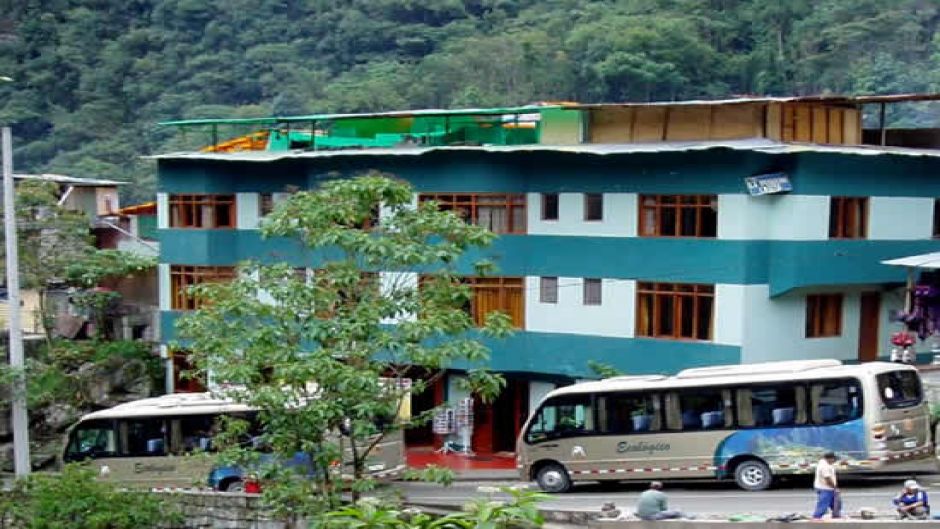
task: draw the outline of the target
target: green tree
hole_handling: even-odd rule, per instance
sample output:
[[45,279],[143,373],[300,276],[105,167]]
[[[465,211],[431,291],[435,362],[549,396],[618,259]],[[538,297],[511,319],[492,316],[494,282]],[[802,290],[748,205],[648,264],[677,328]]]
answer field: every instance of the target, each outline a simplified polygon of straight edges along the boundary
[[[263,236],[294,238],[322,258],[311,278],[300,276],[289,264],[244,264],[234,282],[197,286],[195,294],[206,301],[202,309],[183,317],[178,326],[198,368],[222,385],[221,394],[257,408],[264,431],[261,439],[281,461],[301,452],[313,455],[313,479],[293,479],[284,475],[293,471],[284,467],[268,469],[281,475],[265,489],[271,500],[301,515],[336,505],[339,470],[330,464],[346,454],[355,494],[371,486],[364,463],[383,436],[399,433],[405,428],[429,421],[431,412],[403,420],[399,415],[404,398],[425,391],[444,370],[461,362],[474,366],[467,378],[469,388],[486,398],[497,394],[505,381],[484,370],[489,355],[479,336],[505,336],[510,324],[507,314],[491,313],[482,329],[477,329],[466,310],[471,292],[460,282],[461,256],[469,250],[486,246],[495,235],[427,202],[414,207],[412,190],[406,183],[373,173],[359,177],[327,182],[317,191],[295,193],[263,222]],[[429,380],[414,380],[410,388],[404,383],[413,365],[437,373]],[[477,274],[489,272],[493,265],[478,261],[474,267]],[[244,459],[249,455],[237,450],[229,455]],[[420,287],[411,271],[421,271]],[[381,206],[378,222],[373,217]]]

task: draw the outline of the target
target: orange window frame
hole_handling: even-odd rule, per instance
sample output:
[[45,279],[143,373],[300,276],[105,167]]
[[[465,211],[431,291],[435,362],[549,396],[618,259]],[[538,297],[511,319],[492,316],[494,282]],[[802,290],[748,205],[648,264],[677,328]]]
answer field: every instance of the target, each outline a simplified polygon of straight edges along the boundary
[[838,294],[812,294],[806,296],[806,323],[805,334],[806,338],[838,337],[842,335],[842,319],[844,295]]
[[[700,284],[639,282],[637,286],[636,305],[636,336],[681,340],[712,341],[715,309],[714,285]],[[667,315],[671,322],[663,321],[661,308],[671,304],[671,308]],[[685,333],[683,323],[688,318],[691,322],[691,333]],[[702,327],[701,323],[703,318],[708,318],[705,332],[701,334]]]
[[[207,229],[228,229],[235,228],[237,216],[236,196],[232,194],[171,194],[169,198],[169,228]],[[212,212],[211,219],[211,225],[202,225],[202,208],[211,208]],[[219,224],[220,213],[224,208],[228,209],[227,222]]]
[[190,287],[206,283],[227,282],[235,279],[235,268],[230,266],[205,266],[171,265],[170,269],[171,283],[171,310],[198,310],[205,303],[187,292]]
[[[639,215],[638,224],[640,237],[682,237],[713,238],[717,237],[717,195],[654,195],[646,194],[639,196]],[[695,214],[695,234],[681,234],[683,211],[694,210]],[[706,209],[714,209],[716,218],[715,225],[715,233],[706,234],[704,229],[703,214]],[[674,227],[671,233],[664,233],[663,228],[663,215],[664,211],[672,211],[674,216]]]
[[452,211],[463,217],[469,224],[480,225],[480,208],[503,208],[506,212],[506,228],[492,231],[499,234],[525,234],[527,229],[526,224],[526,196],[522,194],[492,193],[424,193],[419,195],[419,202],[435,201],[441,210]]
[[869,211],[869,199],[865,197],[830,197],[830,219],[829,236],[833,239],[866,239],[868,235]]
[[510,317],[514,328],[524,328],[524,279],[520,277],[468,277],[461,280],[471,288],[471,296],[470,313],[476,326],[483,326],[487,315],[491,312],[502,311]]

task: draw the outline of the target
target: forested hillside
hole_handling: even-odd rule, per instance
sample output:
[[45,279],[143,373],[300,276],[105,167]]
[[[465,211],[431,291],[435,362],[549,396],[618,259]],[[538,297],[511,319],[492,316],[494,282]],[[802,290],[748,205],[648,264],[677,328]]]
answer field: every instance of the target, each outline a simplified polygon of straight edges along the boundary
[[716,97],[740,94],[874,93],[940,90],[939,1],[931,0],[224,0],[0,0],[0,73],[16,80],[0,86],[0,121],[15,123],[17,169],[56,171],[74,175],[136,181],[128,198],[145,199],[152,195],[153,166],[137,157],[164,149],[174,131],[157,129],[154,123],[163,119],[515,104],[546,100],[609,101]]

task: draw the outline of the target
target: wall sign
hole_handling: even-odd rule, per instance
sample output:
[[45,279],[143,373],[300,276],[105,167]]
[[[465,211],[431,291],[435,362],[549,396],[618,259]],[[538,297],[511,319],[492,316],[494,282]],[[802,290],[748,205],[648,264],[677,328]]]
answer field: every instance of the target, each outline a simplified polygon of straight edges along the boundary
[[781,172],[768,174],[751,176],[744,179],[750,195],[755,196],[784,193],[792,191],[793,187],[786,173]]

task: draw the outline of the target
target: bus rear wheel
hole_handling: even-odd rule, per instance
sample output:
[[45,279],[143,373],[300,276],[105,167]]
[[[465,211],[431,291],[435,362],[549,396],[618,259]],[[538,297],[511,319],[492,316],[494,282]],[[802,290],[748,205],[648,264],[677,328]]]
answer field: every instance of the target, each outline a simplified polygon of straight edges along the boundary
[[245,489],[244,482],[240,479],[232,479],[227,482],[223,484],[220,488],[223,492],[244,493]]
[[563,466],[555,463],[550,463],[541,467],[536,474],[536,481],[538,485],[544,492],[555,493],[563,493],[568,491],[571,487],[571,481],[567,472]]
[[736,484],[742,489],[749,491],[760,491],[769,488],[772,482],[773,478],[770,468],[764,462],[754,459],[741,462],[735,467],[734,476]]

